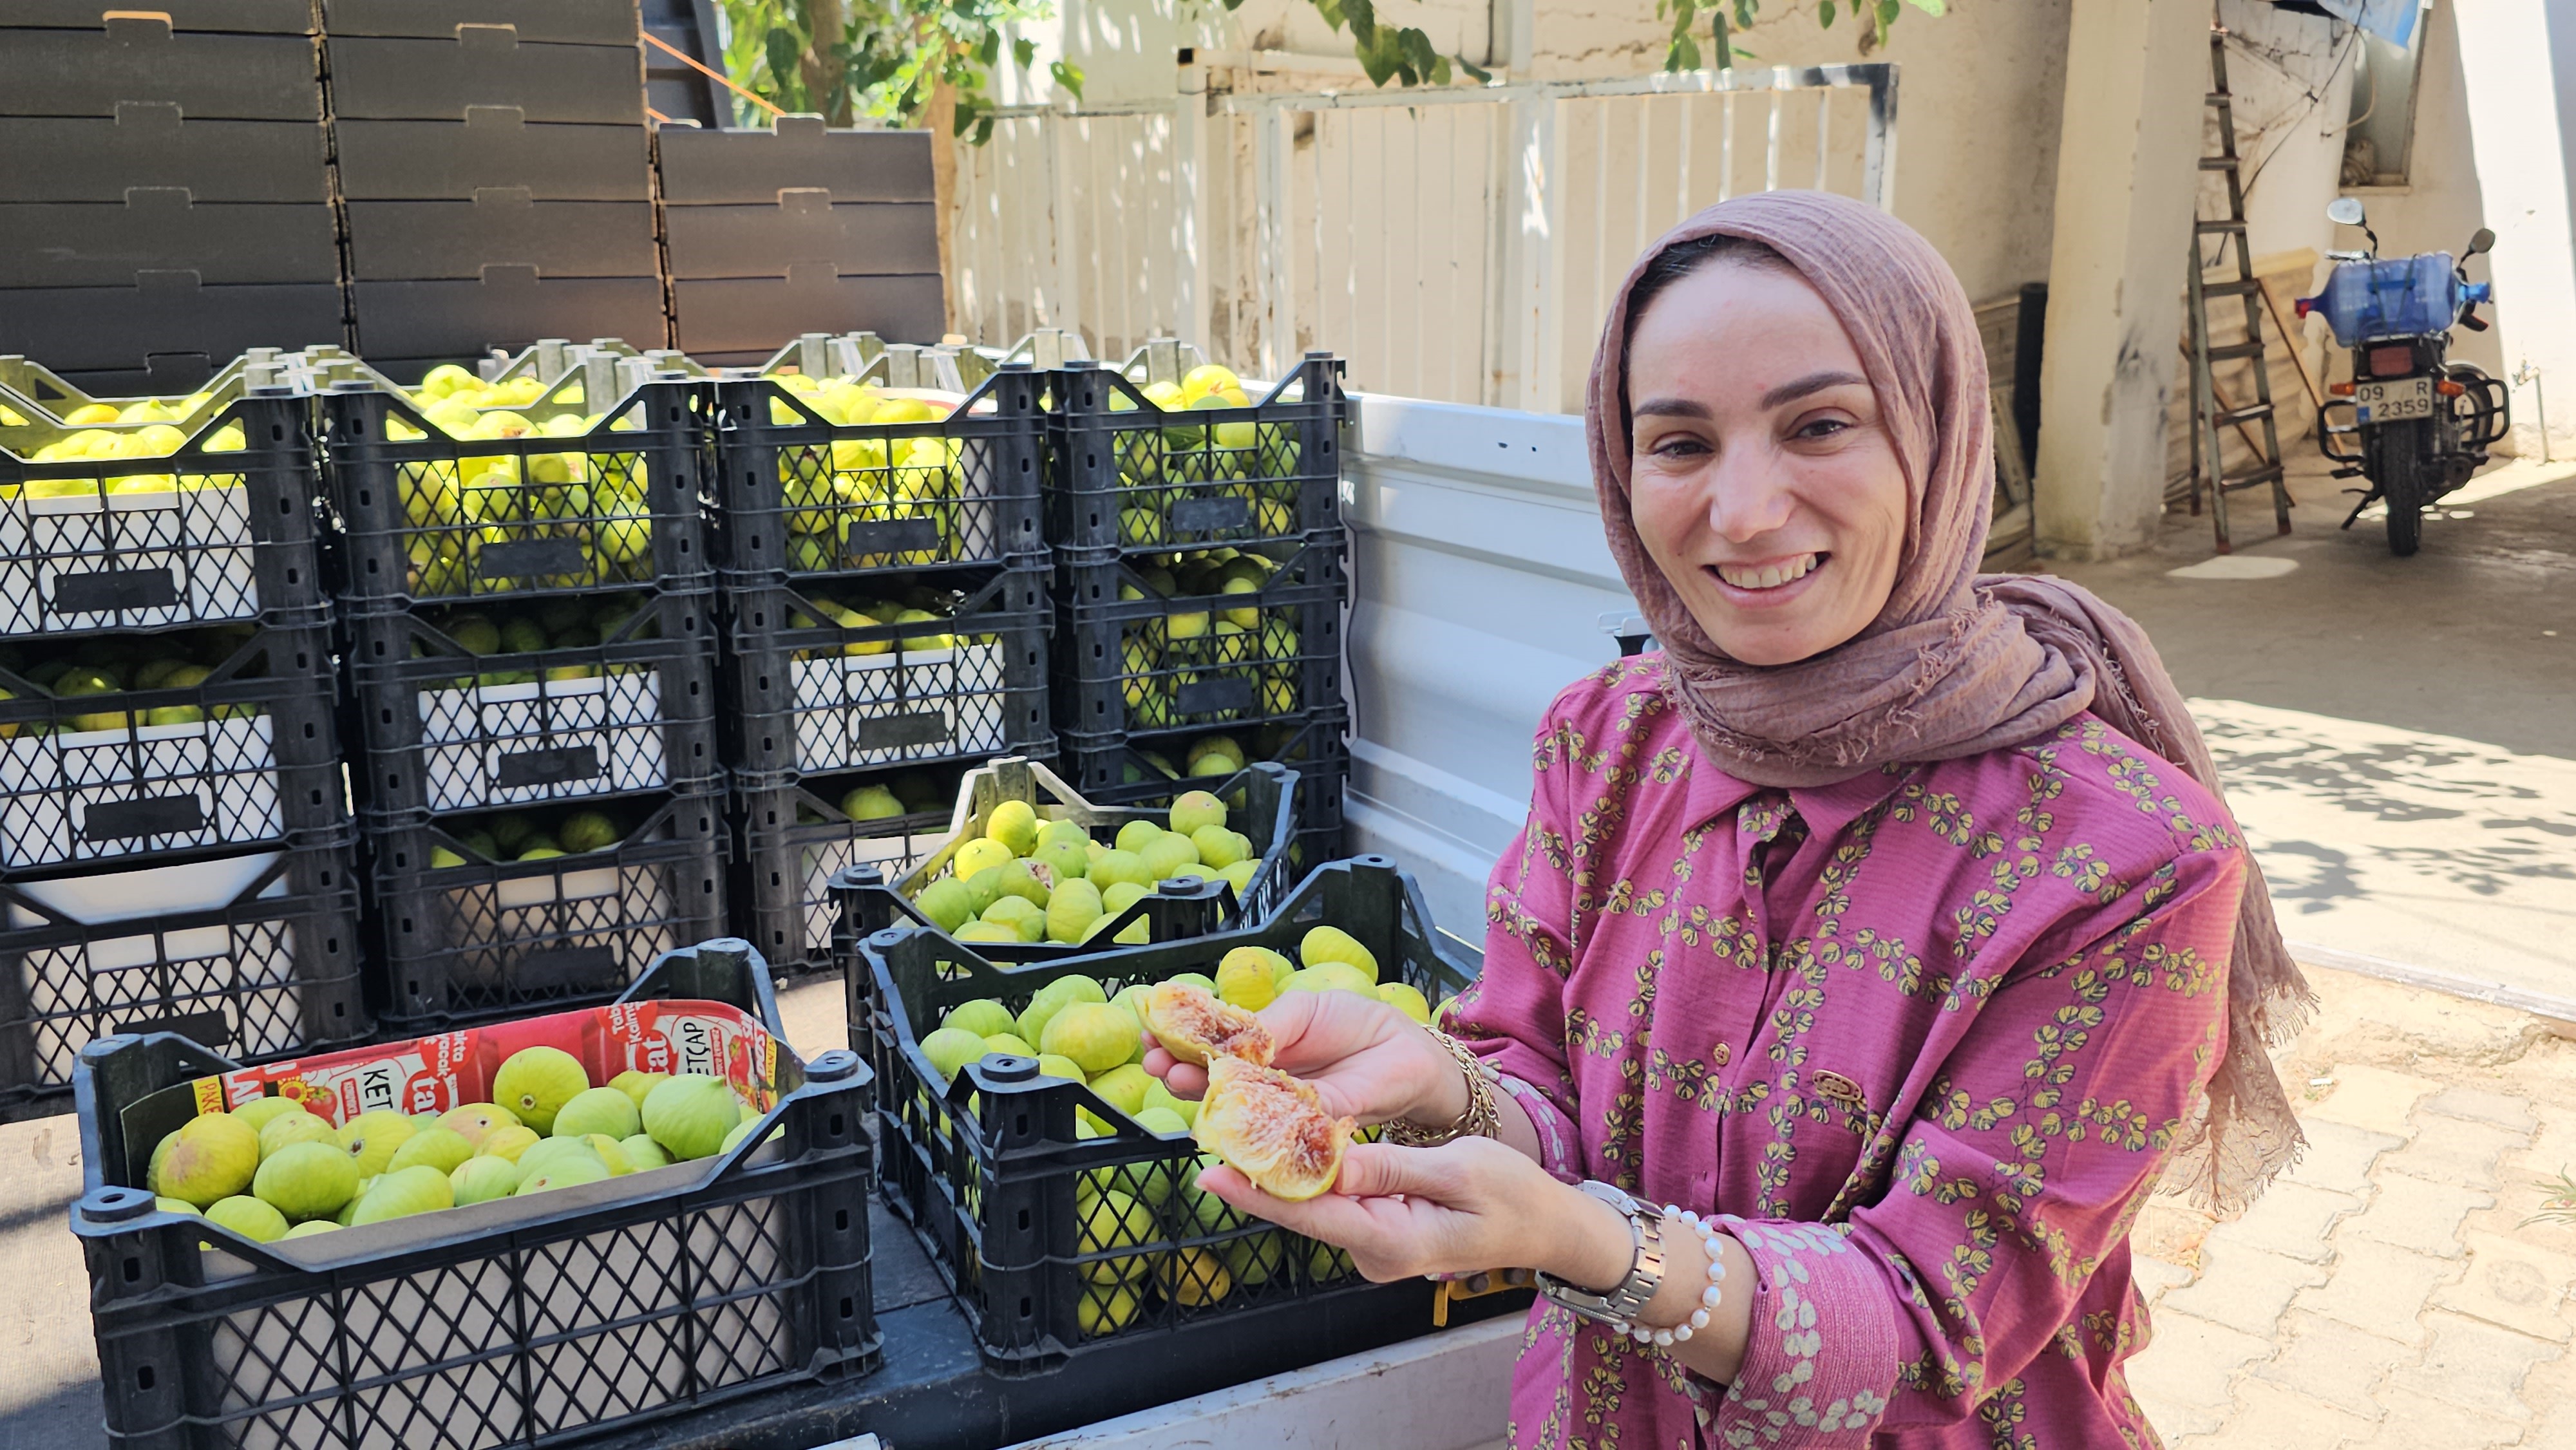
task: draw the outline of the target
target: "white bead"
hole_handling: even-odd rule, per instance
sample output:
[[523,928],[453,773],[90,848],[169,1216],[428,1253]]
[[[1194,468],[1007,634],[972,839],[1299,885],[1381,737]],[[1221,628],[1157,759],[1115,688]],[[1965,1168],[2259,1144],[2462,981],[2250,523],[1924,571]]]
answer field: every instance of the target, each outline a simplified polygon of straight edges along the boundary
[[1702,1304],[1713,1310],[1723,1303],[1723,1290],[1713,1284],[1702,1291],[1700,1298]]
[[1674,1342],[1672,1332],[1668,1330],[1655,1330],[1652,1335],[1652,1342],[1657,1347],[1668,1348]]
[[1631,1332],[1635,1340],[1640,1344],[1647,1344],[1652,1342],[1652,1331],[1642,1328],[1637,1328]]
[[1687,1342],[1692,1336],[1694,1332],[1694,1326],[1686,1324],[1674,1328],[1671,1332],[1672,1340],[1676,1343]]
[[1676,1205],[1666,1204],[1662,1210],[1662,1215],[1667,1218],[1681,1218],[1682,1210]]
[[1709,1321],[1710,1315],[1708,1309],[1694,1309],[1689,1318],[1688,1327],[1694,1330],[1704,1329]]

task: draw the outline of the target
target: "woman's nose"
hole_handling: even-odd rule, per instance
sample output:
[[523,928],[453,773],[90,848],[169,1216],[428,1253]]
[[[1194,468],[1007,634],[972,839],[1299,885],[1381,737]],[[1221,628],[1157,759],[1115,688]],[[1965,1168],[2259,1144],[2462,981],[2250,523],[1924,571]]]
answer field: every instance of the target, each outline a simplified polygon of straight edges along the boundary
[[1791,511],[1792,495],[1770,450],[1739,446],[1723,449],[1707,476],[1707,518],[1711,531],[1731,543],[1744,543],[1785,526]]

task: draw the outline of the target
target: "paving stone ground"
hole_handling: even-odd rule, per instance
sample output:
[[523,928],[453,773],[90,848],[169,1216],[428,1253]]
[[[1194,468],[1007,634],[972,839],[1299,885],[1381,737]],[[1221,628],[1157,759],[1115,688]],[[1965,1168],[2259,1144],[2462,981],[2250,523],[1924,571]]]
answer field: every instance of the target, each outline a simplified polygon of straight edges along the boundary
[[2552,1199],[2548,1185],[2576,1168],[2576,1035],[2534,1017],[2341,973],[2310,971],[2323,1003],[2314,1023],[2275,1056],[2300,1108],[2310,1147],[2297,1168],[2242,1217],[2221,1224],[2179,1200],[2159,1198],[2143,1213],[2133,1239],[2152,1316],[2151,1342],[2129,1365],[2131,1385],[2172,1450],[2475,1450],[2505,1446],[2576,1450],[2576,1224],[2533,1220]]

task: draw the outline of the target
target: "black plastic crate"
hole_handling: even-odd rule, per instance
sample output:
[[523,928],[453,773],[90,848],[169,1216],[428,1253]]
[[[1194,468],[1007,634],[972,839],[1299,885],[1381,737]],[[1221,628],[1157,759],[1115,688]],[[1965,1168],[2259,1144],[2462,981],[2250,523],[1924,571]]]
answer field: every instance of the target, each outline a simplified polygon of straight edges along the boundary
[[[735,929],[757,944],[782,973],[805,973],[831,968],[835,910],[832,887],[835,875],[860,864],[894,876],[907,871],[945,844],[952,827],[963,769],[952,763],[782,781],[754,776],[737,776],[732,794],[738,849],[731,867],[731,908]],[[882,786],[895,796],[903,814],[886,817],[852,810],[851,799],[868,786]]]
[[322,117],[322,92],[313,42],[304,36],[174,30],[170,15],[100,5],[76,28],[11,30],[0,48],[0,114],[116,118],[128,104],[173,106],[191,118],[318,122]]
[[[0,637],[58,636],[262,620],[311,622],[327,599],[321,578],[317,483],[305,401],[285,387],[263,386],[199,415],[186,435],[170,425],[143,421],[79,428],[42,421],[0,431]],[[37,453],[63,450],[87,434],[90,447],[109,435],[132,435],[136,448],[167,447],[148,456],[35,459]]]
[[[781,780],[890,766],[982,759],[1007,753],[1052,753],[1047,717],[1045,574],[1040,568],[994,570],[985,580],[938,577],[923,585],[873,579],[835,590],[733,587],[727,592],[728,644],[723,667],[728,764],[738,772]],[[943,605],[936,620],[849,626],[828,607],[835,595],[855,602],[896,603],[907,597]]]
[[[877,1368],[881,1339],[872,1306],[870,1072],[853,1054],[833,1050],[802,1063],[786,1045],[762,960],[741,941],[714,940],[658,960],[605,1023],[538,1019],[490,1028],[468,1038],[375,1047],[253,1072],[179,1035],[127,1036],[96,1044],[81,1058],[78,1093],[86,1187],[72,1220],[87,1257],[110,1444],[122,1450],[230,1450],[253,1445],[318,1450],[551,1444],[655,1423],[776,1387],[849,1381]],[[323,1105],[445,1108],[464,1083],[405,1071],[547,1040],[570,1029],[596,1033],[605,1062],[726,1070],[709,1049],[751,1057],[767,1124],[731,1154],[622,1178],[264,1246],[158,1207],[140,1183],[151,1142],[199,1112],[198,1087],[225,1103],[309,1076],[343,1093]]]
[[130,188],[182,188],[199,204],[327,204],[327,130],[318,119],[301,122],[250,121],[185,117],[175,103],[140,103],[120,106],[112,116],[56,117],[0,117],[0,153],[10,160],[0,171],[0,201],[122,203]]
[[[1300,540],[1339,526],[1340,430],[1349,409],[1340,381],[1344,365],[1327,353],[1308,353],[1296,371],[1251,406],[1205,410],[1159,407],[1148,388],[1181,387],[1181,378],[1132,378],[1102,364],[1073,365],[1049,379],[1054,402],[1049,421],[1050,542],[1057,546],[1134,555]],[[1140,361],[1129,373],[1149,371]]]
[[[644,587],[677,592],[712,587],[699,503],[705,465],[703,389],[686,379],[649,381],[602,409],[576,398],[567,382],[537,406],[513,411],[540,429],[516,438],[466,441],[453,437],[404,398],[364,379],[336,384],[322,397],[326,484],[344,524],[335,586],[346,607],[368,611],[509,595],[512,599]],[[547,435],[545,425],[577,428],[596,413],[600,420],[575,436]]]
[[[974,1327],[989,1368],[1006,1375],[1080,1365],[1087,1350],[1153,1338],[1175,1347],[1194,1327],[1268,1305],[1344,1295],[1383,1295],[1392,1307],[1407,1286],[1367,1284],[1335,1249],[1242,1216],[1213,1198],[1193,1201],[1200,1152],[1188,1136],[1159,1137],[1079,1083],[1040,1077],[1031,1059],[989,1055],[944,1084],[918,1042],[951,1006],[986,997],[1016,1010],[1044,983],[1075,973],[1093,976],[1107,991],[1212,969],[1227,950],[1254,944],[1294,954],[1305,931],[1327,922],[1348,931],[1377,955],[1383,980],[1404,980],[1435,1001],[1463,988],[1471,973],[1436,930],[1412,882],[1384,857],[1364,857],[1319,868],[1259,927],[1019,968],[998,967],[936,931],[901,926],[855,939],[847,971],[852,1043],[863,1043],[879,1078],[879,1133],[889,1200],[920,1232]],[[1150,1213],[1151,1231],[1085,1249],[1078,1200],[1082,1185],[1126,1193]],[[1096,1115],[1110,1131],[1087,1140],[1077,1133],[1077,1108]],[[1227,1266],[1222,1294],[1209,1262]]]
[[334,694],[327,631],[318,625],[262,631],[245,625],[158,635],[79,639],[32,651],[1,644],[0,759],[0,874],[211,853],[344,830],[348,819],[332,717]]
[[[1347,768],[1347,708],[1336,705],[1248,728],[1225,726],[1139,743],[1119,733],[1095,737],[1076,731],[1059,731],[1057,771],[1094,802],[1121,805],[1165,805],[1180,791],[1203,788],[1208,775],[1222,777],[1241,764],[1269,762],[1283,765],[1305,776],[1343,773]],[[1300,821],[1308,814],[1309,791],[1301,786],[1297,810]],[[1212,762],[1202,771],[1202,748]]]
[[[195,387],[153,390],[147,376],[131,387],[103,381],[115,375],[89,371],[59,373],[24,355],[0,355],[0,406],[19,417],[17,423],[0,416],[0,429],[54,426],[146,427],[145,413],[192,434],[256,388],[293,381],[311,352],[288,353],[262,346],[233,358]],[[116,410],[121,420],[130,408],[135,419],[123,424],[68,424],[65,420],[82,408],[102,404]],[[40,443],[41,433],[9,432],[0,435],[21,451]],[[318,479],[310,490],[318,505]],[[105,418],[94,411],[83,418]]]
[[59,1095],[71,1088],[77,1055],[91,1041],[120,1033],[177,1031],[244,1061],[267,1060],[363,1039],[370,1029],[361,987],[359,897],[345,834],[299,847],[168,865],[64,873],[0,885],[0,1114],[62,1111]]
[[778,583],[815,576],[853,577],[958,565],[998,565],[1042,551],[1040,467],[1042,424],[1039,375],[1017,368],[998,373],[966,398],[918,399],[871,389],[883,407],[945,408],[945,416],[915,422],[838,424],[822,411],[853,393],[799,392],[769,377],[718,381],[718,543],[724,568],[744,583]]
[[[970,947],[989,963],[1012,965],[1097,954],[1122,931],[1142,919],[1149,941],[1167,942],[1258,922],[1274,911],[1304,874],[1291,859],[1302,780],[1295,770],[1263,763],[1226,778],[1209,778],[1191,787],[1215,794],[1228,808],[1227,826],[1251,840],[1258,864],[1245,891],[1206,875],[1191,885],[1176,881],[1114,917],[1095,944],[973,942]],[[909,867],[882,860],[851,863],[825,879],[829,897],[809,919],[825,928],[824,940],[846,940],[897,925],[936,926],[914,903],[923,888],[947,873],[957,847],[982,834],[993,808],[1005,800],[1024,800],[1036,807],[1041,822],[1068,819],[1084,826],[1095,840],[1111,845],[1121,827],[1136,819],[1162,824],[1169,818],[1169,797],[1149,805],[1114,806],[1087,800],[1044,764],[1006,757],[967,776],[953,821]]]
[[605,814],[623,834],[613,846],[535,860],[509,859],[521,852],[485,849],[484,835],[498,842],[499,816],[362,818],[360,838],[367,860],[371,930],[381,949],[370,965],[370,993],[377,1017],[391,1029],[426,1032],[461,1023],[609,999],[626,988],[662,951],[725,932],[724,866],[727,850],[721,795],[577,802],[521,813],[551,831],[583,813]]
[[1058,548],[1059,624],[1055,658],[1059,728],[1076,748],[1089,751],[1124,743],[1151,749],[1207,733],[1303,721],[1341,705],[1342,612],[1348,598],[1343,535],[1336,527],[1295,543],[1265,545],[1263,580],[1248,592],[1189,592],[1190,582],[1222,585],[1205,573],[1169,577],[1147,558],[1087,560],[1081,552]]
[[644,125],[642,60],[633,36],[636,10],[627,6],[623,44],[567,44],[538,41],[505,24],[453,24],[431,36],[357,36],[330,31],[323,47],[333,117],[363,120],[462,120],[471,108],[515,111],[528,123]]
[[[652,197],[648,134],[640,125],[525,124],[513,115],[488,111],[471,112],[463,121],[375,121],[336,119],[331,126],[340,194],[349,201],[474,200],[479,191],[519,191],[535,201],[648,202]],[[552,331],[540,335],[595,335]]]
[[[1297,783],[1284,855],[1289,867],[1276,878],[1282,885],[1293,884],[1317,865],[1349,855],[1342,816],[1349,769],[1346,711],[1337,707],[1295,721],[1275,722],[1241,734],[1222,731],[1149,749],[1118,740],[1087,744],[1070,735],[1061,735],[1057,768],[1069,779],[1094,782],[1085,791],[1093,799],[1131,809],[1167,808],[1178,792],[1212,788],[1209,776],[1191,773],[1187,749],[1219,735],[1236,741],[1257,765],[1264,760],[1295,771]],[[1269,902],[1255,902],[1255,910],[1267,910]]]
[[145,271],[187,271],[212,284],[334,284],[338,276],[338,246],[332,210],[322,201],[298,205],[195,203],[184,188],[130,187],[125,197],[115,202],[40,202],[0,204],[0,288],[132,287]]
[[350,695],[366,753],[353,772],[362,805],[370,811],[456,813],[665,791],[704,793],[723,788],[716,738],[716,640],[712,594],[557,596],[514,609],[506,596],[446,610],[348,616]]

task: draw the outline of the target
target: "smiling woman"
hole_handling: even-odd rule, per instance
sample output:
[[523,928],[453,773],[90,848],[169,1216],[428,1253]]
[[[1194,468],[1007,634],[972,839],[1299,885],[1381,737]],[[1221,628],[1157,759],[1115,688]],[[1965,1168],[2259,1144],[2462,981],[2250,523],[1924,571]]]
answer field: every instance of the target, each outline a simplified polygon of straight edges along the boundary
[[[1513,1385],[1513,1444],[1780,1445],[1949,1450],[2152,1444],[2121,1369],[2146,1336],[2125,1240],[2130,1219],[2158,1178],[2240,1207],[2296,1152],[2297,1128],[2262,1047],[2306,1002],[2190,717],[2137,626],[2072,585],[1977,573],[1993,496],[1986,372],[1965,295],[1923,239],[1874,209],[1820,194],[1768,192],[1703,212],[1642,258],[1606,321],[1586,421],[1607,541],[1663,649],[1564,690],[1539,727],[1529,823],[1492,874],[1484,975],[1454,1002],[1447,1037],[1349,993],[1289,994],[1262,1013],[1280,1071],[1312,1084],[1319,1113],[1389,1125],[1384,1142],[1351,1146],[1332,1192],[1289,1203],[1222,1167],[1201,1181],[1235,1205],[1344,1247],[1371,1278],[1535,1267],[1544,1293]],[[1205,1071],[1153,1052],[1146,1063],[1179,1094],[1203,1090]]]

